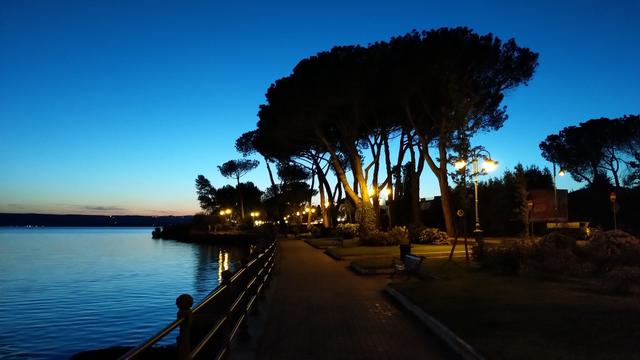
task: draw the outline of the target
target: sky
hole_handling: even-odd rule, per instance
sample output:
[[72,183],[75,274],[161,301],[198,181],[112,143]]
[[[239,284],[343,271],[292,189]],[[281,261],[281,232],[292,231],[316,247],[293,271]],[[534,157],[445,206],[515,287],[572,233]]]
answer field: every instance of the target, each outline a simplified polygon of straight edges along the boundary
[[[219,175],[217,164],[242,157],[234,149],[235,138],[256,127],[258,109],[271,82],[288,75],[300,60],[337,45],[367,44],[409,32],[444,27],[467,26],[482,34],[490,32],[504,40],[511,38],[540,54],[539,65],[531,82],[508,92],[504,101],[509,117],[502,129],[474,137],[472,145],[484,145],[505,171],[519,163],[547,167],[537,145],[549,134],[590,119],[640,113],[640,1],[352,1],[131,1],[1,0],[0,5],[0,212],[21,213],[183,215],[199,211],[194,182],[198,174],[203,174],[217,187],[234,182]],[[422,177],[421,196],[428,198],[439,194],[434,176],[426,170]],[[263,189],[269,185],[266,168],[262,165],[244,178]],[[582,186],[566,176],[558,179],[558,188],[576,189]]]

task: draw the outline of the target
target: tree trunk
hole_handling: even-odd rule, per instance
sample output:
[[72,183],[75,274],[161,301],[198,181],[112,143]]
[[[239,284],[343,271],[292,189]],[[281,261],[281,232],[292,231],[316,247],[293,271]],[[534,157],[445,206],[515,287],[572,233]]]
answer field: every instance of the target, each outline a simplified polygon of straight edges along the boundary
[[265,156],[264,159],[267,168],[270,181],[272,187],[275,189],[276,185],[270,165],[268,160]]
[[[324,226],[328,228],[333,226],[335,223],[335,221],[331,221],[333,217],[329,215],[330,209],[334,203],[333,199],[333,195],[331,191],[330,185],[326,177],[325,171],[323,171],[319,161],[317,155],[312,158],[314,165],[317,169],[316,173],[318,177],[320,196],[321,205],[323,221]],[[325,194],[325,189],[326,191],[326,197]]]
[[[309,205],[307,213],[307,229],[311,229],[312,225],[311,223],[312,213],[312,194],[309,200]],[[313,192],[313,189],[315,185],[315,175],[316,171],[315,170],[315,166],[312,166],[311,172],[311,176],[312,180],[310,188],[311,192]]]
[[424,158],[432,171],[437,177],[441,198],[441,206],[445,223],[446,231],[449,236],[455,236],[455,231],[451,209],[451,202],[448,184],[447,162],[446,145],[446,139],[440,138],[438,142],[439,158],[439,166],[435,164],[435,162],[429,153],[428,148],[428,140],[422,136],[418,136],[422,147],[420,147]]
[[408,199],[412,225],[419,225],[422,223],[420,214],[419,201],[419,175],[417,171],[417,165],[414,147],[415,146],[410,140],[407,147],[409,151],[411,160],[407,169],[408,194],[404,194]]
[[320,200],[321,204],[320,204],[323,222],[323,224],[325,228],[329,228],[331,226],[328,214],[328,209],[327,202],[325,199],[325,192],[324,188],[325,188],[323,183],[319,181],[319,186]]
[[244,220],[245,216],[244,213],[244,209],[243,196],[242,191],[239,186],[240,183],[239,178],[241,177],[237,177],[237,186],[236,188],[238,192],[239,196],[241,213],[241,220]]

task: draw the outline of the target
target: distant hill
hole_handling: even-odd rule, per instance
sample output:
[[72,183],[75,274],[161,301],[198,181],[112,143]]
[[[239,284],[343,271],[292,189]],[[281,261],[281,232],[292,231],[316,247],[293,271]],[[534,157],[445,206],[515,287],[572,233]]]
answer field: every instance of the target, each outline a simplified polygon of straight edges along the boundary
[[68,227],[152,227],[188,223],[192,221],[192,216],[149,216],[127,215],[122,216],[116,215],[112,216],[96,215],[65,215],[43,214],[28,214],[0,213],[0,226],[10,226],[14,227],[33,226]]

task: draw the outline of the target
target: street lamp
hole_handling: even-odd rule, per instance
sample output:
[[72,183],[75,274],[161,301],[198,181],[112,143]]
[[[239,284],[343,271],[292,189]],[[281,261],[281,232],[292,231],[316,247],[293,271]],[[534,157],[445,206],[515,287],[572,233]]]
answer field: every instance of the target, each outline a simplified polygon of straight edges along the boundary
[[614,231],[617,231],[617,227],[616,210],[616,202],[617,196],[615,192],[611,192],[609,197],[612,204],[612,208],[614,224]]
[[[498,164],[498,162],[491,159],[490,153],[484,149],[481,148],[477,149],[473,149],[469,157],[472,163],[472,175],[474,179],[475,215],[475,226],[474,233],[476,240],[482,240],[482,231],[480,227],[478,205],[479,205],[478,192],[478,176],[486,174],[491,171],[495,170]],[[463,170],[468,164],[466,159],[459,159],[454,163],[454,167],[458,170]],[[478,163],[480,159],[484,160],[480,167]]]

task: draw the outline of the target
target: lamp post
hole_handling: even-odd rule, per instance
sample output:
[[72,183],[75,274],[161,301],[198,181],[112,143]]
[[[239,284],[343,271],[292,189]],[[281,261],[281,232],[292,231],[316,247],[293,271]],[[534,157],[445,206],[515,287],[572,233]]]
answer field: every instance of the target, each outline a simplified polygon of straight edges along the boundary
[[528,200],[527,203],[528,214],[527,215],[527,227],[528,227],[527,231],[529,234],[529,236],[533,237],[533,224],[531,221],[532,213],[534,205],[534,204],[533,200]]
[[226,215],[227,215],[227,221],[230,222],[231,220],[231,216],[232,210],[230,209],[222,209],[219,213],[220,216],[223,217]]
[[258,224],[259,220],[260,212],[256,211],[254,211],[250,213],[250,215],[252,219],[254,225],[260,225]]
[[611,192],[609,197],[612,204],[612,208],[614,224],[614,231],[617,231],[617,227],[616,210],[616,202],[617,196],[615,192]]
[[[475,221],[474,236],[478,242],[482,241],[482,231],[479,219],[479,204],[478,191],[479,175],[483,175],[494,170],[497,166],[497,161],[492,160],[490,154],[487,150],[480,148],[471,150],[470,159],[472,162],[472,175],[474,178],[474,192],[475,214]],[[458,170],[464,169],[467,165],[467,161],[464,159],[460,159],[455,162],[454,167]],[[484,160],[481,166],[479,166],[479,162],[480,158]]]

